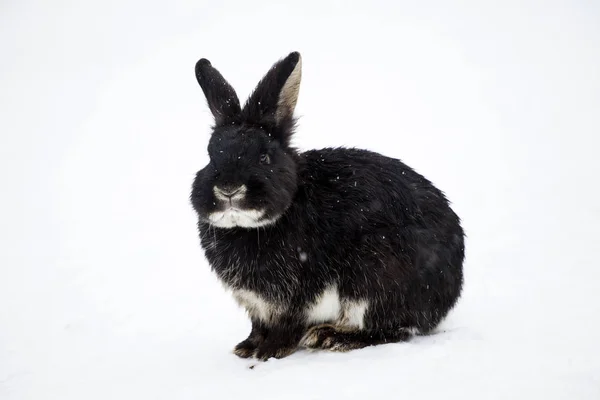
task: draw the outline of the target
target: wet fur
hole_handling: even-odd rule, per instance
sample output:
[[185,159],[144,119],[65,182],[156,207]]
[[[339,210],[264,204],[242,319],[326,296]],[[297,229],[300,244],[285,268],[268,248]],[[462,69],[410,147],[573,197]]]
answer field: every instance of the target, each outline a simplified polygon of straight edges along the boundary
[[[287,356],[300,347],[345,351],[370,345],[406,340],[415,332],[425,333],[434,329],[453,307],[460,296],[463,282],[464,234],[459,221],[442,192],[422,176],[398,160],[364,150],[348,148],[328,148],[300,153],[289,144],[295,122],[289,92],[284,102],[279,100],[287,80],[300,62],[299,53],[293,53],[270,69],[242,110],[233,90],[207,60],[200,60],[195,70],[216,122],[209,145],[210,164],[198,173],[193,185],[191,201],[198,214],[201,244],[212,268],[226,287],[237,293],[252,293],[258,299],[253,306],[246,297],[238,295],[238,302],[248,310],[253,325],[251,334],[233,350],[238,356],[264,359]],[[244,183],[249,191],[240,207],[264,210],[264,221],[273,221],[259,228],[218,228],[209,224],[207,215],[222,206],[214,199],[213,186],[234,186]],[[361,326],[348,326],[341,315],[319,323],[309,319],[308,311],[329,287],[336,287],[340,303],[366,301],[367,306]],[[265,166],[256,160],[266,151],[272,161]]]

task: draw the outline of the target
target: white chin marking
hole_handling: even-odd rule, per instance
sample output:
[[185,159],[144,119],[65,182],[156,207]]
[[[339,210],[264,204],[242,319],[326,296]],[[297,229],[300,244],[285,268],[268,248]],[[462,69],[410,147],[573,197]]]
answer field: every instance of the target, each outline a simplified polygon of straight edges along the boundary
[[277,218],[267,219],[260,219],[264,216],[264,211],[254,210],[250,210],[228,209],[228,210],[216,212],[209,214],[208,218],[211,225],[222,228],[232,228],[237,227],[252,228],[256,228],[272,224],[276,222]]

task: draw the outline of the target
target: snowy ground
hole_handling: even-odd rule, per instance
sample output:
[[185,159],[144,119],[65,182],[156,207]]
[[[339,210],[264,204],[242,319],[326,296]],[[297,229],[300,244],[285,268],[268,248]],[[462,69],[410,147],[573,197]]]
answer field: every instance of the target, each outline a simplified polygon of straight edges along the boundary
[[[599,162],[600,100],[600,6],[592,1],[414,2],[344,2],[331,0],[284,2],[150,1],[133,0],[88,2],[4,0],[0,6],[0,222],[0,399],[250,399],[414,398],[472,399],[600,399],[600,265],[598,258],[600,211]],[[198,243],[188,195],[193,174],[205,164],[210,115],[192,71],[198,58],[209,57],[244,97],[272,63],[294,49],[303,53],[304,71],[298,111],[302,117],[295,143],[303,149],[334,145],[360,146],[400,158],[427,176],[448,194],[468,233],[465,292],[461,302],[435,336],[343,354],[300,353],[256,366],[231,354],[232,346],[247,335],[250,323],[211,274]]]

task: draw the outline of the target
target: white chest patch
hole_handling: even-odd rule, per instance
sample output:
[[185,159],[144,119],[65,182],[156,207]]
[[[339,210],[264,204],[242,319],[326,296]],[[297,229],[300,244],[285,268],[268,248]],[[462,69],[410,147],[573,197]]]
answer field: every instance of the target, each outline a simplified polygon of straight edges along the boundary
[[280,314],[283,312],[283,306],[269,302],[254,292],[243,289],[233,290],[233,296],[239,304],[247,310],[251,317],[256,318],[266,323],[270,322]]
[[[321,293],[306,309],[306,323],[310,325],[324,323],[332,323],[340,326],[360,329],[364,329],[364,317],[369,305],[367,300],[356,300],[340,299],[338,291],[336,286],[330,286]],[[276,323],[277,319],[286,311],[286,304],[280,304],[268,301],[256,293],[245,289],[238,289],[233,291],[233,295],[238,304],[245,308],[250,316],[268,324],[272,323]]]
[[319,323],[338,320],[340,316],[341,306],[339,295],[336,286],[331,286],[325,290],[307,310],[307,323]]

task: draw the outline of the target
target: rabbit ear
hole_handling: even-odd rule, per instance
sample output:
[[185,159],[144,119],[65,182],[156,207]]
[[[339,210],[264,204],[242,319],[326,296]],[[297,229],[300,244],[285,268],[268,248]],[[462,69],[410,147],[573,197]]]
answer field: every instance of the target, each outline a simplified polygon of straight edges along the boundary
[[248,100],[243,111],[244,116],[250,121],[260,123],[272,123],[277,127],[281,127],[288,124],[293,121],[293,115],[299,93],[299,89],[301,78],[301,55],[297,52],[293,52],[283,59],[274,64],[272,67],[259,83],[253,93]]
[[211,111],[215,119],[217,125],[236,120],[239,116],[241,112],[240,104],[235,91],[227,81],[223,77],[218,70],[215,69],[207,59],[201,59],[196,63],[195,70],[196,78],[204,93]]

